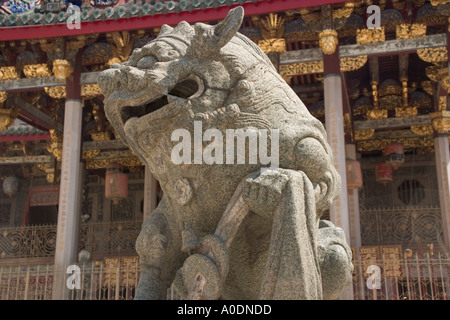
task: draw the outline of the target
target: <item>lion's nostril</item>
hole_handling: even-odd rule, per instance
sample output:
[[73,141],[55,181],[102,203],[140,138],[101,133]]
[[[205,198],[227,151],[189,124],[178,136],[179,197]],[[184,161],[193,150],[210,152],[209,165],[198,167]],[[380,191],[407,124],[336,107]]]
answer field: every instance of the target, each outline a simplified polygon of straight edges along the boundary
[[144,76],[146,75],[144,71],[138,69],[133,67],[127,67],[125,68],[124,68],[122,73],[121,80],[122,84],[127,86],[127,89],[132,92],[137,92],[141,90],[147,86],[148,79]]

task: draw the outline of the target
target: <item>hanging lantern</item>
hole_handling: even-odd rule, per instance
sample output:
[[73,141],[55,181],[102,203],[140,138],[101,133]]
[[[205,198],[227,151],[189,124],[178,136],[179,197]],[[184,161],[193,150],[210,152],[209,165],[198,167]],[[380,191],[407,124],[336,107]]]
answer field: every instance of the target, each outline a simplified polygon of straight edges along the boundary
[[362,177],[361,167],[359,161],[350,159],[346,159],[346,169],[347,185],[347,189],[361,188],[363,184]]
[[17,177],[13,176],[9,176],[3,180],[3,192],[11,198],[18,193],[19,189],[19,180]]
[[114,163],[107,166],[106,169],[105,192],[106,198],[111,199],[114,205],[118,205],[119,201],[128,197],[128,175],[123,172],[123,168],[120,164]]
[[384,150],[384,152],[386,159],[386,164],[392,167],[393,170],[397,170],[399,165],[403,164],[404,162],[404,154],[403,145],[398,143],[387,144]]
[[376,171],[376,178],[377,182],[379,182],[383,184],[383,186],[386,186],[388,182],[392,182],[393,180],[393,174],[392,167],[386,164],[386,163],[381,162],[377,164]]

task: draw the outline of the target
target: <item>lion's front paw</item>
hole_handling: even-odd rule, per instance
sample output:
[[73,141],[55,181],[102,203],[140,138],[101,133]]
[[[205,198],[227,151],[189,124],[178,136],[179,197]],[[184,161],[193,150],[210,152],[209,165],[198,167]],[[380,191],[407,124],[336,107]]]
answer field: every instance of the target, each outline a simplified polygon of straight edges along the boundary
[[322,220],[319,225],[318,244],[320,266],[321,270],[322,282],[323,298],[328,300],[337,299],[345,288],[351,283],[352,279],[353,266],[352,261],[352,253],[346,241],[345,234],[341,228],[335,226],[329,221]]
[[250,210],[261,216],[268,217],[272,217],[273,213],[281,198],[284,187],[289,180],[288,176],[279,170],[265,170],[260,175],[253,177],[247,178],[245,182],[242,195]]

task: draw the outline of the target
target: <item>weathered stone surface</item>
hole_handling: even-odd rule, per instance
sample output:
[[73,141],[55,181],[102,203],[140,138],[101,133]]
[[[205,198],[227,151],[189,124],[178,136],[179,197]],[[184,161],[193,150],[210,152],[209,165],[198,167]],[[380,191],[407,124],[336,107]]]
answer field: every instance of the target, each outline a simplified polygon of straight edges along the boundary
[[[164,299],[168,288],[173,282],[180,296],[187,299],[308,299],[336,298],[349,283],[352,271],[351,254],[342,231],[328,222],[319,229],[320,217],[339,193],[340,178],[333,165],[331,150],[326,141],[326,134],[322,124],[310,114],[298,97],[279,75],[265,54],[250,40],[237,32],[243,20],[243,9],[237,6],[219,25],[211,26],[199,23],[192,26],[183,21],[176,27],[163,26],[157,38],[133,53],[127,62],[115,65],[100,74],[99,85],[105,97],[105,112],[116,131],[150,169],[164,191],[164,197],[142,228],[136,243],[142,269],[136,299]],[[260,143],[257,161],[251,162],[252,144],[239,149],[239,142],[224,139],[231,129],[255,130]],[[174,148],[180,145],[180,138],[190,147],[181,149],[185,161],[174,161]],[[260,155],[264,146],[272,156],[271,170],[260,170],[268,164]],[[238,149],[232,159],[234,164],[220,160],[236,143]],[[261,145],[263,133],[271,131],[266,146]],[[246,156],[244,163],[238,163],[240,153]],[[196,138],[200,132],[200,143]]]

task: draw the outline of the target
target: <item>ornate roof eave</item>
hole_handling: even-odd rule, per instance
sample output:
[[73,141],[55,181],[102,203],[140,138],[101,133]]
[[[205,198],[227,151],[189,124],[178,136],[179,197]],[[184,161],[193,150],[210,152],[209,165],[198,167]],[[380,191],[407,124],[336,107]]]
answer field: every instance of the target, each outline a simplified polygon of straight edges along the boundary
[[246,16],[264,14],[276,11],[282,11],[305,7],[346,2],[342,0],[307,0],[303,1],[293,0],[286,0],[282,2],[271,0],[183,0],[178,2],[170,1],[163,3],[159,2],[154,5],[147,3],[143,5],[134,4],[91,10],[82,10],[80,28],[69,29],[66,24],[68,15],[51,13],[43,14],[35,13],[16,15],[0,15],[0,26],[2,30],[1,40],[6,41],[80,35],[94,32],[101,33],[157,27],[163,24],[173,25],[183,21],[190,23],[201,21],[218,20],[224,18],[232,6],[240,5],[244,8]]

